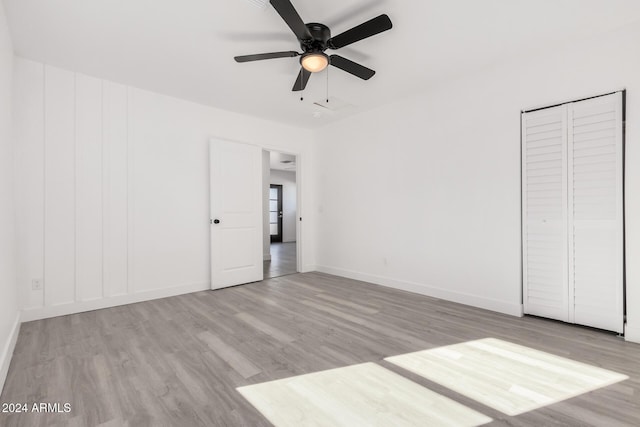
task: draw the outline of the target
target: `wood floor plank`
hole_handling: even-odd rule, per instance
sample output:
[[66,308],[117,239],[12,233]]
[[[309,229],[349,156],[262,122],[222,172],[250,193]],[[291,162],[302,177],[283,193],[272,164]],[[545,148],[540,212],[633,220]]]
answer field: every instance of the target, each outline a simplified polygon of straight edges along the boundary
[[246,379],[251,377],[261,372],[261,370],[234,348],[228,345],[218,337],[209,332],[203,332],[198,334],[198,338],[204,341],[214,351],[234,369]]
[[243,321],[257,330],[262,332],[284,343],[290,343],[296,340],[295,339],[281,330],[274,327],[266,323],[261,321],[248,313],[242,312],[235,315]]
[[324,293],[316,294],[315,297],[341,305],[348,307],[365,314],[375,314],[379,312],[379,309],[372,308],[367,306],[360,303],[356,303],[342,298],[338,298]]

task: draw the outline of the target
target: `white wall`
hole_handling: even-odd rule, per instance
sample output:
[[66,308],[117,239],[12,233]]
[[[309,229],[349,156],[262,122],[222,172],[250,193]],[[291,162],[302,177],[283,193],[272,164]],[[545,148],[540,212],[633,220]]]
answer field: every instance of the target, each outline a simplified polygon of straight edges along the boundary
[[[209,255],[209,192],[208,140],[212,137],[242,141],[299,154],[313,170],[307,154],[312,134],[306,131],[211,108],[17,58],[15,64],[17,159],[19,233],[21,237],[19,283],[25,320],[79,311],[208,288],[210,280]],[[305,262],[314,264],[312,233],[303,255]],[[44,291],[31,291],[30,283],[32,278],[44,278]]]
[[12,90],[13,48],[7,24],[3,5],[0,1],[0,154],[0,393],[3,388],[19,327],[19,311],[16,282],[16,261],[15,252],[16,248],[14,194],[13,165],[14,156],[13,151],[12,116]]
[[628,338],[640,340],[640,232],[640,50],[636,47],[640,36],[640,23],[596,38],[513,59],[490,69],[468,70],[464,79],[434,85],[433,89],[389,106],[374,110],[324,128],[316,135],[318,202],[318,263],[321,270],[407,289],[507,313],[519,314],[521,301],[520,218],[520,110],[606,93],[623,88],[628,88],[627,105],[626,191]]
[[272,169],[270,179],[271,184],[283,185],[283,242],[296,242],[296,225],[297,221],[296,214],[296,171],[287,171]]

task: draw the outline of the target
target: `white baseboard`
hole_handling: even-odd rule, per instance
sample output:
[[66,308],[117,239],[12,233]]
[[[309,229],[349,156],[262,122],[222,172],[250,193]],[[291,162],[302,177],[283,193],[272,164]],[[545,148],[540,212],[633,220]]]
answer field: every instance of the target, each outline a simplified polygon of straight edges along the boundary
[[210,289],[210,282],[200,282],[198,283],[191,283],[165,288],[109,297],[88,301],[84,301],[45,307],[22,309],[22,321],[24,322],[59,316],[72,314],[123,305],[168,297]]
[[317,271],[320,271],[316,265],[303,265],[301,270],[300,273],[305,273]]
[[522,304],[492,299],[479,295],[456,292],[445,289],[418,283],[400,280],[387,277],[379,276],[343,269],[324,266],[316,266],[316,271],[343,277],[372,283],[384,286],[416,293],[436,298],[463,304],[519,317],[523,316],[523,308]]
[[10,334],[6,342],[3,347],[2,353],[0,353],[0,393],[2,392],[8,372],[13,354],[16,344],[19,333],[21,321],[21,314],[22,313],[18,312],[13,326]]
[[625,341],[627,341],[636,343],[640,343],[640,327],[629,326],[629,324],[627,324],[625,328],[625,337],[624,335]]

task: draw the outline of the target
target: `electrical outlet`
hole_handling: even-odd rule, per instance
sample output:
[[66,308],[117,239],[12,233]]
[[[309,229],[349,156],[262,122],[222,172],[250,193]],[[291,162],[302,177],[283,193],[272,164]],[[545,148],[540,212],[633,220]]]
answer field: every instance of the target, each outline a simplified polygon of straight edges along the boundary
[[33,279],[32,282],[32,290],[42,290],[42,279]]

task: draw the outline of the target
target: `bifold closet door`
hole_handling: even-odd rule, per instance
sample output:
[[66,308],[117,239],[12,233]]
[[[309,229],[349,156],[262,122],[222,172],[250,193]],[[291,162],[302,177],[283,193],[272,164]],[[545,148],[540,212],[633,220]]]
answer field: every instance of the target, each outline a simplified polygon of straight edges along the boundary
[[623,153],[622,92],[522,114],[523,292],[524,309],[526,313],[618,332],[622,332],[624,319],[623,296]]
[[523,209],[523,300],[525,313],[537,315],[569,322],[567,235],[567,105],[522,114],[522,179],[523,191],[522,195]]
[[622,93],[618,93],[569,104],[568,109],[569,126],[568,130],[569,188],[569,289],[573,310],[571,322],[619,332],[623,331],[623,162]]

